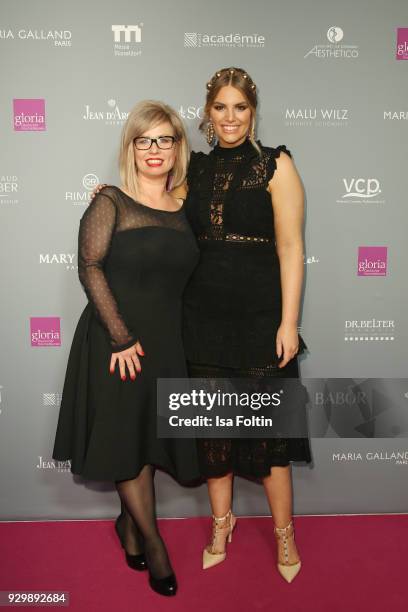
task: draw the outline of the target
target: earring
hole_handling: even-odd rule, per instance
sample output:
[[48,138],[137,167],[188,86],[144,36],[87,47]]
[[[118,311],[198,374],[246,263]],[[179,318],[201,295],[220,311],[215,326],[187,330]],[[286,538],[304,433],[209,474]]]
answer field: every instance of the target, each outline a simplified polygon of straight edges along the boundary
[[206,133],[206,139],[208,143],[211,146],[213,144],[215,137],[215,132],[213,124],[210,120],[207,124]]
[[253,119],[251,123],[251,125],[250,129],[248,133],[248,139],[252,141],[256,140],[255,139],[255,120]]

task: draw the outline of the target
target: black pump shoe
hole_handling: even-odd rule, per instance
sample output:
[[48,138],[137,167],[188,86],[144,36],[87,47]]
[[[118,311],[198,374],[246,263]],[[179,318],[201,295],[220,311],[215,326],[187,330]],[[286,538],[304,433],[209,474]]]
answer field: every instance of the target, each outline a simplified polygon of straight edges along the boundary
[[[125,549],[125,556],[127,564],[130,568],[139,571],[143,571],[147,569],[147,565],[144,553],[136,554],[135,555],[129,554]],[[115,529],[121,544],[122,548],[126,549],[125,548],[121,534],[118,525],[121,515],[119,515],[115,522]]]
[[149,571],[149,583],[152,589],[159,594],[166,596],[172,596],[176,595],[178,585],[174,573],[173,573],[166,577],[159,579],[153,577]]

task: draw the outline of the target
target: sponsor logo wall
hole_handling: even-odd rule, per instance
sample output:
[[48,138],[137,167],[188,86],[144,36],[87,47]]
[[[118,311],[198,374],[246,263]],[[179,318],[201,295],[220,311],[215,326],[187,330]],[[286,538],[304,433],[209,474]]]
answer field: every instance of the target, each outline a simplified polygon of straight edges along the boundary
[[[102,0],[96,13],[87,3],[65,12],[50,0],[27,4],[23,18],[17,2],[4,0],[4,19],[0,29],[0,51],[10,69],[3,76],[1,95],[0,238],[2,273],[1,334],[3,347],[0,380],[0,483],[3,491],[0,518],[99,518],[115,516],[117,504],[114,488],[83,487],[71,475],[68,462],[55,462],[51,456],[67,361],[75,327],[87,300],[77,277],[77,227],[97,183],[119,183],[117,158],[121,130],[131,109],[140,99],[160,99],[172,105],[183,119],[194,150],[210,150],[198,126],[204,115],[206,84],[218,68],[234,65],[245,68],[256,82],[260,99],[257,137],[266,146],[287,145],[303,180],[306,196],[304,273],[305,286],[299,327],[309,350],[300,361],[303,377],[403,379],[407,376],[408,290],[406,280],[408,209],[405,171],[408,135],[408,25],[400,22],[406,0],[396,0],[375,20],[375,35],[367,27],[363,8],[357,3],[352,14],[345,13],[341,21],[335,4],[319,1],[305,9],[302,0],[287,5],[277,2],[263,3],[257,12],[243,2],[232,21],[228,5],[219,4],[215,17],[200,0],[179,0],[169,12],[164,0],[145,6],[124,0],[116,7]],[[408,464],[407,432],[402,428],[384,440],[368,435],[312,439],[313,467],[294,466],[296,513],[383,512],[407,511],[408,492],[401,488],[400,467]],[[204,488],[190,489],[180,502],[178,484],[159,472],[156,478],[166,482],[166,496],[159,498],[160,516],[182,516],[208,512]],[[261,488],[237,478],[237,513],[268,514]],[[16,475],[31,492],[22,508],[12,484]],[[381,404],[385,409],[393,390],[393,382],[386,382]],[[9,436],[19,428],[24,413],[25,430],[17,440]],[[350,476],[358,469],[364,492]],[[388,496],[379,500],[378,491],[386,481]],[[19,376],[20,363],[24,363],[24,382]]]

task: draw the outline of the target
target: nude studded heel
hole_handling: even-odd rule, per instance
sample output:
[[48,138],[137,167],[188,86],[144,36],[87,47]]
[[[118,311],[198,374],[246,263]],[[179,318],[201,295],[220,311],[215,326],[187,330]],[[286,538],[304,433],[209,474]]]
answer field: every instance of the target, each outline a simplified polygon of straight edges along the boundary
[[284,528],[274,527],[274,532],[278,542],[283,541],[284,562],[282,563],[278,561],[277,566],[279,572],[286,581],[290,583],[296,576],[300,570],[301,566],[301,561],[289,563],[288,542],[288,538],[290,537],[294,538],[294,530],[293,521],[292,521]]
[[[226,542],[232,543],[232,534],[236,524],[236,518],[230,509],[224,517],[215,517],[213,514],[212,533],[212,539],[211,544],[206,547],[203,551],[203,558],[202,565],[203,569],[207,569],[224,561],[226,557]],[[222,548],[222,552],[216,552],[217,548]]]

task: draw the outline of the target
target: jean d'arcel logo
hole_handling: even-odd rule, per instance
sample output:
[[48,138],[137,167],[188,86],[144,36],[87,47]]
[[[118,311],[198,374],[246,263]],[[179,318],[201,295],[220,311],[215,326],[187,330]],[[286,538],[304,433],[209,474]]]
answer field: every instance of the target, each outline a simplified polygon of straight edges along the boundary
[[329,44],[315,44],[304,56],[304,58],[313,57],[317,59],[354,59],[358,57],[359,53],[359,49],[357,45],[345,44],[340,44],[344,37],[344,33],[341,27],[337,26],[332,26],[328,28],[326,35]]
[[107,102],[108,110],[95,110],[89,105],[85,105],[85,112],[83,115],[83,119],[87,121],[101,121],[105,123],[105,125],[122,126],[128,118],[129,113],[121,110],[118,105],[115,99],[109,99]]
[[184,46],[189,48],[196,47],[217,47],[246,48],[261,48],[265,46],[265,36],[257,33],[248,34],[246,33],[204,33],[191,32],[187,33],[184,33]]

